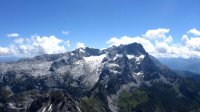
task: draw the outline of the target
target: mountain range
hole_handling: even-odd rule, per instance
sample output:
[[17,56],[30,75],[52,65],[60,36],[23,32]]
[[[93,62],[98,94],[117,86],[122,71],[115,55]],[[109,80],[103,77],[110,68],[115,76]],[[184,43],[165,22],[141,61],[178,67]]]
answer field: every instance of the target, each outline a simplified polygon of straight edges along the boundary
[[[200,112],[200,82],[190,77],[184,77],[191,72],[177,72],[160,63],[157,59],[147,53],[141,44],[137,43],[132,43],[132,44],[109,47],[109,48],[102,50],[91,48],[80,48],[69,52],[57,54],[47,54],[30,58],[21,59],[17,61],[1,63],[0,66],[0,111],[3,112]],[[185,74],[184,76],[180,74]]]
[[187,71],[195,73],[200,74],[200,60],[199,58],[195,58],[194,57],[190,58],[158,58],[159,61],[163,64],[174,70],[185,71]]

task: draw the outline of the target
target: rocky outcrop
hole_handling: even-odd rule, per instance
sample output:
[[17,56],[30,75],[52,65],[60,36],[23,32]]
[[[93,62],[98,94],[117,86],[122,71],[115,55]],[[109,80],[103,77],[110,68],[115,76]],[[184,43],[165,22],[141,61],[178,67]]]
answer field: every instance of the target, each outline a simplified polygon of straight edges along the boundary
[[30,107],[28,108],[28,112],[37,112],[35,111],[40,112],[80,112],[80,108],[78,107],[77,102],[75,102],[71,96],[64,90],[53,90],[50,94],[49,96],[45,96],[39,97],[31,103]]

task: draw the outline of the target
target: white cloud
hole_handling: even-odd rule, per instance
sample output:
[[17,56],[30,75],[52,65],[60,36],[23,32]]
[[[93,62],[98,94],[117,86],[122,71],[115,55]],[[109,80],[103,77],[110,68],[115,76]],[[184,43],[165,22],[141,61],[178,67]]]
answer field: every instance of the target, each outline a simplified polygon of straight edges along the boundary
[[65,41],[57,38],[58,37],[52,36],[43,36],[43,37],[35,35],[30,38],[20,38],[22,39],[14,42],[16,42],[15,46],[18,52],[18,55],[31,55],[29,56],[33,55],[48,54],[61,53],[66,52],[66,49],[64,45],[65,45]]
[[163,39],[163,41],[167,43],[169,43],[173,42],[173,40],[172,36],[169,36]]
[[0,56],[11,55],[11,53],[9,49],[10,48],[4,47],[0,47]]
[[70,32],[68,31],[62,31],[62,34],[65,35],[69,35]]
[[80,42],[79,41],[76,45],[76,48],[85,48],[85,44]]
[[144,36],[145,37],[151,40],[165,38],[167,38],[166,34],[171,30],[168,29],[160,28],[158,29],[152,30],[148,30]]
[[190,37],[190,39],[187,35],[183,35],[182,39],[185,45],[186,46],[191,49],[194,50],[200,51],[200,37]]
[[13,38],[18,37],[21,35],[17,33],[10,33],[12,34],[7,34],[7,37],[15,37]]
[[194,29],[190,29],[187,33],[188,34],[193,34],[197,36],[200,36],[200,31],[196,30],[198,29],[192,28]]
[[14,39],[13,44],[8,47],[2,48],[4,47],[0,47],[0,56],[12,55],[24,57],[32,57],[38,55],[45,54],[49,54],[62,53],[67,51],[67,47],[70,47],[70,41],[65,41],[60,39],[55,36],[42,36],[34,35],[28,38],[23,38],[19,37]]
[[157,51],[157,52],[162,53],[167,53],[169,49],[169,45],[165,42],[156,42],[155,46]]
[[[149,30],[144,34],[143,34],[140,36],[132,37],[124,36],[120,38],[112,37],[114,38],[109,39],[106,43],[110,46],[114,45],[117,46],[121,44],[127,44],[135,42],[140,43],[141,43],[147,52],[152,55],[156,57],[181,57],[185,58],[194,57],[200,57],[200,37],[188,37],[188,35],[184,34],[181,41],[185,44],[180,44],[173,43],[173,38],[170,34],[169,36],[168,34],[170,30],[168,29],[158,28],[160,29]],[[193,29],[189,30],[187,33],[187,34],[194,33],[192,34],[199,35],[197,34],[200,33]],[[188,33],[189,32],[191,33]]]

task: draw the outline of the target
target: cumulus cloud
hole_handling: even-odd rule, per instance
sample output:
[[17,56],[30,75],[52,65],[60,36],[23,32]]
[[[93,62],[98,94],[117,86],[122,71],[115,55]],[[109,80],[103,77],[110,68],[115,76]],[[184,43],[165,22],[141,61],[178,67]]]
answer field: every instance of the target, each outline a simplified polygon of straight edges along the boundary
[[195,28],[191,29],[186,33],[191,34],[193,34],[197,36],[200,36],[200,31],[199,31]]
[[145,37],[151,40],[158,39],[167,38],[166,35],[170,30],[169,29],[159,28],[160,29],[149,30],[145,33],[144,37]]
[[8,55],[12,55],[24,57],[30,57],[43,54],[49,54],[62,53],[67,51],[66,48],[69,47],[70,47],[70,42],[69,40],[65,41],[56,37],[57,36],[44,36],[34,35],[28,38],[20,38],[22,37],[15,38],[13,44],[12,44],[8,47],[0,47],[0,55],[3,56]]
[[76,48],[85,48],[85,44],[81,42],[79,42],[76,44]]
[[191,49],[193,50],[200,51],[200,37],[188,37],[187,35],[183,35],[182,39],[185,45],[186,46]]
[[7,37],[15,37],[13,38],[18,37],[21,35],[17,33],[10,33],[12,34],[7,34]]
[[28,55],[33,55],[46,54],[50,54],[66,52],[66,50],[64,46],[65,42],[65,41],[62,40],[57,38],[58,37],[52,36],[48,36],[50,37],[44,36],[43,37],[35,35],[30,38],[22,39],[21,37],[21,40],[16,41],[16,48],[19,53],[17,54]]
[[[169,29],[159,28],[157,29],[149,30],[144,34],[143,34],[140,36],[131,37],[125,36],[119,38],[115,37],[110,38],[106,43],[110,46],[114,46],[113,45],[117,46],[121,44],[127,44],[135,42],[140,43],[141,43],[147,52],[156,57],[181,57],[185,58],[194,57],[200,57],[200,36],[199,38],[198,36],[200,32],[200,31],[197,30],[193,28],[186,32],[186,34],[184,34],[181,40],[183,44],[178,43],[178,44],[173,42],[173,38],[169,33],[170,30]],[[193,34],[198,37],[196,37],[191,37],[187,36],[190,34]]]
[[4,47],[0,47],[0,56],[11,55],[11,53],[9,49],[10,48]]
[[156,42],[155,47],[157,51],[157,52],[162,53],[167,53],[169,49],[169,45],[165,42]]

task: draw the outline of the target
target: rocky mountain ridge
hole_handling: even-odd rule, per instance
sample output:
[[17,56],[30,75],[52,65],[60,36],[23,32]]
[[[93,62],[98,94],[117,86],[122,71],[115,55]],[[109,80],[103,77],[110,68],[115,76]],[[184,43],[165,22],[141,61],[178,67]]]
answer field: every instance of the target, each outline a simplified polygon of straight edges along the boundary
[[[47,55],[37,56],[33,58],[22,59],[16,62],[4,63],[0,63],[0,85],[1,89],[0,100],[0,109],[2,112],[7,111],[17,111],[21,112],[25,111],[30,112],[64,112],[68,111],[75,112],[121,112],[147,112],[152,111],[162,112],[173,111],[177,112],[182,111],[194,111],[199,110],[200,103],[200,94],[199,83],[187,78],[181,77],[175,72],[163,65],[156,59],[147,53],[141,44],[133,43],[132,44],[116,46],[101,50],[90,48],[80,48],[73,51],[60,54]],[[190,105],[187,107],[183,107],[186,105]]]

